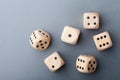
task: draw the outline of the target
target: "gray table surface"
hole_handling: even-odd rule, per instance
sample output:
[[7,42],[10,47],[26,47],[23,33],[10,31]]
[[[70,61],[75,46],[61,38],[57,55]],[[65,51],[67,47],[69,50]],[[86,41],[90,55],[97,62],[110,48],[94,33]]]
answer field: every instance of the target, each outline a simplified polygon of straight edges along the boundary
[[[0,0],[0,80],[120,80],[120,35],[119,37],[120,31],[120,0]],[[42,29],[47,31],[51,34],[52,40],[50,47],[46,50],[41,52],[41,51],[34,50],[30,45],[29,42],[29,37],[32,31],[37,29]],[[95,56],[96,57],[98,62],[98,66],[96,72],[92,74],[85,74],[79,73],[76,69],[75,65],[76,59],[80,54],[90,54]],[[74,46],[64,43],[60,40],[61,34],[65,25],[68,25],[73,26],[81,30],[81,34],[77,45]],[[110,33],[113,43],[113,47],[107,50],[101,52],[97,51],[94,43],[92,39],[92,36],[99,33],[104,31],[108,31]],[[98,30],[87,30],[83,29],[82,18],[84,12],[88,12],[89,11],[94,11],[99,12],[101,18],[100,23],[100,29]],[[50,72],[44,64],[43,62],[46,57],[50,55],[53,51],[58,51],[65,61],[66,63],[61,69],[54,73]]]

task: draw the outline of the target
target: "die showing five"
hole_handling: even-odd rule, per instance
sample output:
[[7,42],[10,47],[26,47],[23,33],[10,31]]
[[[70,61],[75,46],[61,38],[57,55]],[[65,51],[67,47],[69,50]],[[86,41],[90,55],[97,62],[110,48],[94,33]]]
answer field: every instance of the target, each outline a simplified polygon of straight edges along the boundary
[[[50,44],[51,41],[49,33],[45,32],[47,31],[41,30],[35,30],[30,36],[30,37],[29,41],[31,46],[35,49],[42,51],[47,49]],[[79,72],[86,73],[92,73],[96,70],[97,66],[97,61],[94,56],[90,55],[81,55],[77,58],[76,63],[76,68]],[[62,41],[66,43],[74,45],[77,44],[78,39],[79,39],[80,34],[80,30],[76,28],[69,26],[65,26],[62,33],[61,37],[61,41]],[[109,48],[113,45],[112,42],[112,41],[108,32],[106,31],[104,32],[103,32],[99,34],[93,36],[93,40],[96,46],[97,50],[101,51]],[[50,71],[54,72],[61,68],[65,63],[61,56],[60,56],[58,52],[55,52],[53,53],[44,60],[45,65],[47,66]],[[88,13],[84,13],[83,18],[83,25],[84,29],[98,29],[99,27],[100,20],[98,19],[100,18],[98,13],[96,12],[86,12]]]

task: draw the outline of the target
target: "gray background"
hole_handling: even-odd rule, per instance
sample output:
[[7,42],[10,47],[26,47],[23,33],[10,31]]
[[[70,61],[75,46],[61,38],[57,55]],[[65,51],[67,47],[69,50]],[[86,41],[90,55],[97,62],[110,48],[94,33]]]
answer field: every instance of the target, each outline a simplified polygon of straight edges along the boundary
[[[0,0],[0,80],[119,80],[120,78],[120,39],[119,35],[120,33],[119,29],[120,25],[120,5],[120,0]],[[34,50],[30,45],[29,42],[29,37],[32,31],[37,29],[42,29],[47,31],[51,34],[52,40],[51,44],[47,50],[41,52],[41,51]],[[79,73],[76,69],[75,64],[76,58],[81,54],[89,54],[93,55],[97,58],[98,62],[98,66],[96,72],[92,74],[85,74]],[[61,34],[63,29],[65,25],[68,25],[73,26],[81,30],[81,34],[77,45],[73,46],[62,42],[60,39]],[[99,12],[101,19],[100,25],[100,29],[98,30],[87,30],[83,29],[82,18],[83,12],[94,11]],[[107,50],[101,52],[97,51],[94,43],[92,39],[92,36],[99,33],[104,31],[108,31],[110,33],[113,43],[113,47]],[[61,69],[54,73],[50,72],[44,64],[43,61],[46,57],[50,55],[53,51],[58,51],[65,61],[66,63]]]

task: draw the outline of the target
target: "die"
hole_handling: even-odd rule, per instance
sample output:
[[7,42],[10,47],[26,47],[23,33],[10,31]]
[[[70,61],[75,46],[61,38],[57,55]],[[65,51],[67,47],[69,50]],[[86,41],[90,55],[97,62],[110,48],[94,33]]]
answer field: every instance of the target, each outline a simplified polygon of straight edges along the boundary
[[104,32],[103,32],[99,34],[93,36],[93,39],[95,44],[97,48],[97,50],[101,51],[109,48],[113,45],[112,42],[112,41],[108,32],[106,31]]
[[44,61],[45,65],[47,66],[50,71],[55,72],[56,71],[64,65],[65,63],[61,56],[57,53],[59,52],[54,52],[54,53],[47,57]]
[[30,44],[34,49],[41,50],[41,51],[47,49],[50,43],[50,36],[46,31],[42,30],[35,30],[35,32],[34,30],[30,36],[30,41],[29,39]]
[[86,12],[88,13],[84,13],[83,18],[83,25],[85,29],[98,29],[99,27],[99,14],[96,12]]
[[81,55],[77,58],[76,63],[76,68],[79,72],[84,73],[91,73],[95,71],[97,66],[97,62],[94,56],[88,55]]
[[69,26],[65,26],[61,36],[61,40],[66,43],[68,43],[74,45],[77,43],[80,33],[80,30]]

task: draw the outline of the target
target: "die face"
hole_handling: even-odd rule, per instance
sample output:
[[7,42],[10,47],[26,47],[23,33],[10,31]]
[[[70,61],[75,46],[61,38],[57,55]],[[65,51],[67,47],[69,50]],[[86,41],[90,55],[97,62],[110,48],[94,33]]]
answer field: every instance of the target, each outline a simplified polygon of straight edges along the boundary
[[87,12],[89,13],[84,13],[83,17],[84,21],[83,19],[83,25],[85,29],[98,29],[99,27],[99,14],[95,12]]
[[88,61],[87,58],[83,58],[85,59],[81,58],[81,56],[79,56],[76,61],[76,66],[78,71],[84,73],[88,73],[87,66]]
[[76,63],[76,67],[79,72],[86,73],[91,73],[95,71],[96,70],[97,62],[95,58],[95,57],[88,55],[90,56],[86,55],[81,55],[77,58]]
[[50,35],[46,32],[42,30],[37,30],[38,33],[42,36],[46,38],[50,38]]
[[49,41],[48,39],[41,39],[43,40],[39,40],[37,43],[36,48],[39,50],[44,50],[48,47],[50,42]]
[[88,63],[88,68],[87,69],[89,73],[91,73],[95,71],[97,63],[95,59],[91,59]]
[[65,63],[63,59],[61,57],[57,52],[54,52],[53,54],[48,57],[44,60],[45,65],[47,66],[49,70],[53,72],[57,70],[62,67]]
[[97,48],[97,50],[101,51],[109,48],[112,46],[112,42],[109,34],[106,30],[105,32],[103,32],[97,35],[93,36],[93,39]]
[[38,50],[43,50],[47,49],[48,45],[49,47],[50,41],[50,35],[46,32],[42,30],[36,30],[31,34],[30,39],[31,40],[29,40],[32,47]]
[[80,30],[69,26],[65,26],[62,34],[61,39],[63,42],[68,43],[73,45],[77,43],[80,33]]

